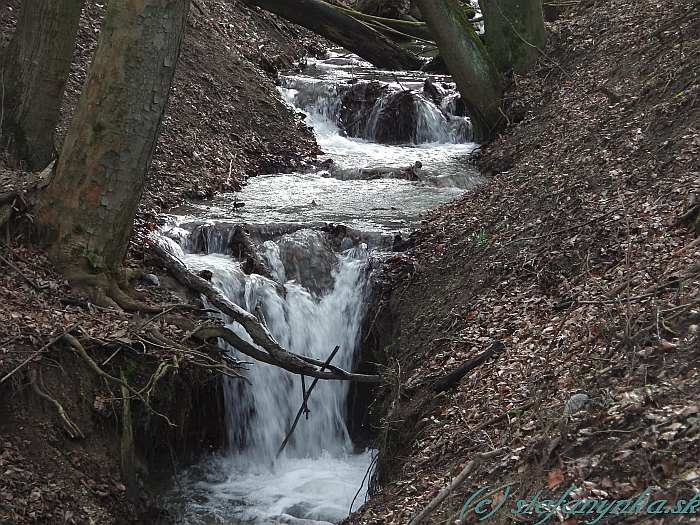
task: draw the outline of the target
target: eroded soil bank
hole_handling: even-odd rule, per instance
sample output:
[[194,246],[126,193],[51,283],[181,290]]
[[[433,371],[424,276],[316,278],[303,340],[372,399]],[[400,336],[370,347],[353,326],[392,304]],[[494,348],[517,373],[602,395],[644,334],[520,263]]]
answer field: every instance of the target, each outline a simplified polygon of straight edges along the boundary
[[[57,339],[69,329],[85,344],[89,356],[106,372],[116,378],[124,371],[125,380],[148,399],[153,410],[167,417],[174,426],[136,401],[132,405],[139,480],[148,480],[148,467],[157,458],[179,462],[202,450],[220,448],[225,441],[220,373],[200,365],[220,361],[215,350],[204,348],[211,356],[154,345],[152,328],[194,351],[196,346],[185,340],[190,330],[165,323],[166,315],[150,322],[136,314],[91,307],[72,294],[69,286],[54,272],[45,255],[29,243],[31,218],[20,198],[15,215],[0,244],[0,390],[0,522],[98,524],[137,522],[168,522],[168,515],[150,507],[148,492],[142,491],[143,505],[129,503],[119,464],[123,409],[121,387],[96,375],[87,363]],[[172,304],[183,301],[198,305],[198,297],[179,286],[158,264],[145,258],[144,234],[152,228],[162,210],[188,199],[210,197],[214,192],[239,188],[249,175],[294,170],[314,160],[317,147],[312,134],[278,96],[274,83],[276,69],[292,67],[310,53],[320,52],[317,38],[244,2],[204,1],[193,0],[185,40],[157,150],[138,215],[127,266],[159,275],[159,287],[151,280],[132,281],[133,296],[151,304]],[[106,2],[86,1],[57,140],[61,141],[81,88],[97,39]],[[17,191],[36,176],[0,161],[0,194]],[[20,3],[11,0],[0,5],[3,45],[10,41]],[[39,391],[61,404],[73,428],[59,417],[55,404],[38,395]],[[197,324],[205,320],[186,309],[174,309]]]
[[[475,455],[501,449],[495,458],[486,461],[430,516],[430,523],[452,523],[471,494],[488,486],[466,511],[462,523],[479,523],[474,507],[479,499],[508,500],[485,523],[538,522],[544,515],[512,515],[519,499],[557,500],[572,484],[578,487],[569,498],[634,499],[651,485],[651,499],[690,500],[696,492],[700,468],[699,275],[696,215],[700,180],[700,21],[697,2],[580,1],[548,29],[550,41],[532,73],[509,79],[507,111],[513,122],[502,136],[484,147],[476,162],[492,180],[434,213],[425,221],[415,246],[392,261],[385,275],[393,284],[380,311],[384,329],[376,333],[378,350],[387,354],[387,370],[394,375],[394,387],[386,390],[380,417],[381,453],[371,501],[343,523],[409,523]],[[449,389],[437,394],[434,382],[500,341],[505,348]],[[607,522],[669,523],[683,516],[643,514],[613,517]],[[595,518],[559,514],[551,518],[578,524]]]

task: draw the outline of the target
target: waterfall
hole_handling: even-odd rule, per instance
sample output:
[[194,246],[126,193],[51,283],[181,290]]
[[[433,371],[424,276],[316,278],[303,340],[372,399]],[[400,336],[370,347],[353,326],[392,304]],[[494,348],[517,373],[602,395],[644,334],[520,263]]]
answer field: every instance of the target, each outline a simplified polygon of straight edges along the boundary
[[[227,378],[224,392],[230,448],[225,458],[217,458],[217,471],[224,463],[231,472],[226,480],[206,484],[208,491],[222,498],[230,498],[243,504],[232,513],[243,520],[271,517],[270,510],[302,519],[338,521],[349,512],[348,488],[338,489],[337,484],[356,483],[355,491],[360,487],[359,470],[354,469],[348,480],[328,479],[308,474],[316,468],[336,470],[357,462],[346,424],[346,402],[349,385],[344,381],[319,381],[308,400],[308,417],[302,417],[279,460],[277,453],[302,403],[301,377],[267,364],[253,362],[244,373],[253,385]],[[160,243],[178,254],[192,271],[209,270],[214,274],[210,281],[230,299],[252,313],[260,312],[274,338],[287,350],[325,361],[336,345],[341,347],[331,363],[347,370],[352,369],[369,289],[366,273],[369,252],[363,243],[337,254],[331,250],[324,233],[302,230],[261,244],[260,249],[276,280],[253,274],[247,275],[231,256],[220,253],[188,254],[183,251],[196,245],[183,229],[173,228]],[[231,229],[208,228],[205,236],[207,247],[225,251]],[[243,329],[221,314],[224,322],[241,337],[251,341]],[[264,481],[259,494],[250,494],[250,485]],[[242,361],[250,359],[227,346],[232,355]],[[278,483],[295,484],[283,490],[275,488]],[[330,277],[327,283],[316,278],[325,272]],[[306,378],[304,387],[309,388],[313,379]],[[305,482],[312,494],[303,491]],[[305,496],[294,499],[295,492]],[[310,271],[299,273],[299,267]]]
[[[332,364],[352,370],[365,304],[369,299],[367,243],[375,250],[388,248],[398,232],[406,233],[420,224],[426,212],[472,188],[481,179],[467,161],[474,148],[469,120],[461,115],[452,80],[407,72],[385,75],[356,60],[331,60],[310,62],[303,74],[279,78],[281,95],[305,120],[325,154],[320,170],[262,176],[251,179],[243,191],[202,203],[189,203],[174,211],[173,226],[164,233],[171,239],[165,242],[193,271],[210,270],[213,274],[212,282],[231,300],[251,312],[260,312],[275,339],[288,350],[324,361],[336,345],[341,347]],[[187,525],[257,523],[311,524],[339,522],[364,502],[373,451],[355,451],[345,424],[348,383],[320,381],[310,396],[308,420],[303,415],[281,457],[275,457],[302,403],[301,378],[267,364],[251,363],[246,372],[252,387],[239,380],[227,380],[225,394],[230,449],[207,456],[183,473],[160,501]],[[246,274],[236,259],[239,253],[236,229],[247,229],[269,271],[268,277]],[[392,176],[385,167],[401,169],[415,166],[411,179]],[[247,337],[235,323],[228,325],[242,337]],[[391,256],[373,255],[373,262]]]
[[304,111],[311,120],[316,131],[322,135],[326,134],[330,128],[335,133],[340,126],[348,136],[361,138],[367,141],[394,144],[416,144],[439,143],[465,144],[473,140],[473,132],[469,118],[457,115],[459,93],[449,92],[445,97],[446,103],[437,106],[429,97],[415,90],[409,90],[375,82],[361,82],[354,84],[329,86],[318,81],[299,77],[285,77],[283,81],[282,96],[291,105]]

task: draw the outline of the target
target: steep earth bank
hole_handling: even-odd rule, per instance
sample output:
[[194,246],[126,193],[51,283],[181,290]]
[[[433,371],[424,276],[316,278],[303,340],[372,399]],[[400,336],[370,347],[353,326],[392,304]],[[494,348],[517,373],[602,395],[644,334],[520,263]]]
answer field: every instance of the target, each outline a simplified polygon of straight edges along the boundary
[[[123,371],[127,382],[147,397],[153,410],[166,416],[176,427],[135,401],[132,414],[140,480],[147,477],[147,464],[158,455],[175,462],[207,447],[220,447],[225,440],[221,400],[221,376],[213,369],[200,366],[220,357],[205,347],[197,353],[185,336],[191,331],[165,322],[167,315],[148,322],[135,314],[91,307],[72,295],[69,286],[54,273],[44,254],[27,242],[31,215],[18,211],[0,243],[0,426],[0,522],[96,524],[168,521],[168,515],[148,506],[147,492],[141,506],[130,503],[121,477],[119,460],[123,410],[121,387],[96,375],[86,362],[57,340],[68,329],[83,342],[90,357],[106,372],[117,377]],[[127,265],[160,275],[160,287],[153,287],[153,281],[135,281],[133,291],[138,298],[156,305],[188,300],[197,305],[199,294],[189,295],[157,265],[144,258],[142,233],[152,228],[159,212],[186,199],[210,197],[214,192],[239,188],[250,175],[296,169],[313,161],[317,148],[312,133],[278,97],[273,81],[277,69],[298,66],[308,53],[321,53],[317,38],[243,2],[193,0],[186,36],[156,154],[142,201]],[[85,5],[58,135],[60,143],[78,97],[95,46],[106,3],[88,0]],[[0,194],[15,190],[34,177],[0,161]],[[0,3],[0,25],[4,45],[12,34],[20,3],[12,0]],[[169,339],[189,345],[178,349],[153,343],[153,327]],[[67,419],[60,419],[55,402],[62,404]],[[16,208],[23,211],[25,203],[17,201]],[[184,310],[194,322],[203,322]]]
[[[373,482],[374,496],[344,523],[409,523],[477,454],[500,450],[493,459],[486,460],[430,517],[430,523],[453,523],[471,493],[488,486],[467,510],[461,523],[479,523],[474,506],[480,499],[507,500],[485,523],[538,522],[544,514],[511,515],[519,499],[557,500],[572,484],[578,487],[569,498],[634,499],[651,485],[651,499],[691,500],[700,476],[700,347],[698,343],[700,316],[698,213],[700,174],[700,4],[689,1],[582,1],[548,27],[549,40],[536,68],[528,75],[510,77],[506,97],[511,123],[501,137],[486,145],[476,161],[491,181],[432,214],[424,223],[414,247],[394,258],[384,275],[393,284],[380,310],[374,338],[395,386],[385,391],[379,417],[381,454]],[[446,391],[435,392],[435,381],[497,344],[504,347]],[[646,513],[612,517],[609,522],[668,523],[683,517],[666,513],[662,518]],[[573,524],[598,517],[559,515],[550,518]]]

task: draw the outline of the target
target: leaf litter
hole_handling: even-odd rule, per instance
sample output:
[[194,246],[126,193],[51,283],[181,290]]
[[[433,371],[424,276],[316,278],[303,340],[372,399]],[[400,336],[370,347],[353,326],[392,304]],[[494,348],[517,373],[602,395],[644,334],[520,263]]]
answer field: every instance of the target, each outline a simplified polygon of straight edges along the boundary
[[[514,502],[542,493],[540,499],[556,499],[573,484],[572,498],[630,499],[653,485],[652,499],[689,500],[698,491],[700,420],[697,412],[700,395],[700,256],[695,208],[700,198],[700,108],[699,104],[700,22],[693,1],[581,1],[548,26],[549,42],[535,69],[526,75],[509,77],[505,113],[517,116],[502,135],[483,147],[475,162],[491,181],[429,215],[413,239],[415,246],[391,260],[376,286],[395,322],[395,342],[385,352],[400,371],[393,388],[380,392],[379,458],[371,486],[373,497],[344,523],[408,523],[475,454],[507,446],[508,453],[484,463],[426,522],[453,523],[469,495],[488,484],[487,499],[511,487],[510,501],[487,521],[512,524]],[[435,395],[434,381],[473,358],[496,340],[506,344],[501,353],[466,376],[451,390]],[[640,515],[627,518],[636,523],[658,523],[658,516]],[[535,514],[516,519],[528,523],[540,520]],[[479,523],[473,511],[461,523]],[[557,521],[575,522],[577,518],[560,515]],[[587,397],[586,404],[570,403]],[[621,515],[608,522],[625,521]]]

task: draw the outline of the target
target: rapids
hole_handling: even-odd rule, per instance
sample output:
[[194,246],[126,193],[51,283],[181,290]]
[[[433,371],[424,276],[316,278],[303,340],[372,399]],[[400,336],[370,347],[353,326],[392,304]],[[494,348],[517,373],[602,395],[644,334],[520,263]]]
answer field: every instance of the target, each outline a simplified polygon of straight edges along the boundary
[[[454,88],[447,79],[432,79],[442,92],[439,105],[422,91],[426,77],[406,72],[399,77],[377,71],[353,56],[333,52],[328,59],[311,62],[303,74],[281,78],[280,93],[315,131],[318,143],[326,154],[324,168],[312,172],[268,175],[251,179],[241,193],[222,196],[210,202],[191,203],[174,211],[160,239],[193,270],[210,269],[213,281],[230,299],[250,311],[261,313],[274,337],[288,350],[325,360],[336,345],[341,348],[332,363],[351,370],[358,353],[363,318],[371,293],[368,276],[373,260],[382,259],[387,237],[416,228],[425,212],[451,200],[480,181],[476,172],[467,162],[477,145],[469,141],[469,121],[456,114]],[[229,448],[202,458],[159,495],[158,501],[187,525],[218,523],[336,523],[363,504],[374,450],[356,450],[346,426],[348,383],[320,382],[309,398],[309,416],[301,419],[289,443],[279,458],[275,456],[302,402],[301,378],[266,364],[251,363],[245,373],[253,385],[228,380],[225,391]],[[377,125],[391,97],[411,90],[411,102],[404,105],[411,112],[411,140],[404,144],[378,144],[370,140],[382,132]],[[363,137],[349,137],[340,118],[342,101],[357,82],[383,81],[382,96],[358,110],[368,116]],[[232,231],[244,224],[270,270],[271,278],[245,273],[231,245]],[[320,223],[342,224],[362,234],[333,239],[312,225]],[[407,180],[402,169],[415,166]],[[229,325],[243,337],[247,334],[233,324]]]

